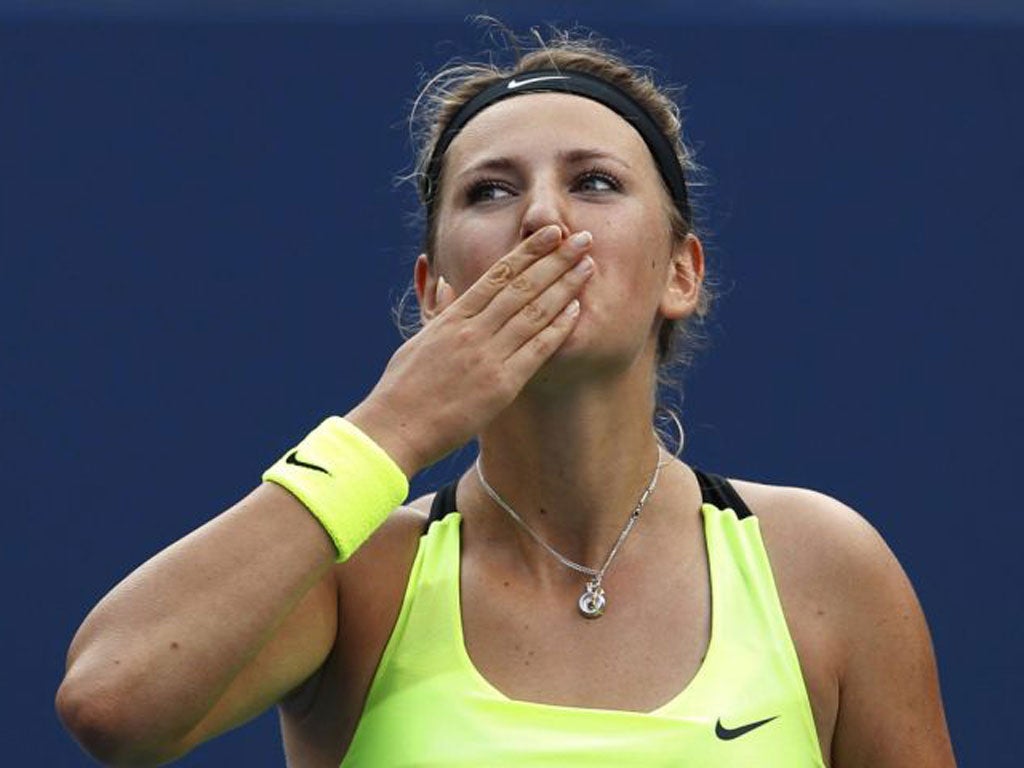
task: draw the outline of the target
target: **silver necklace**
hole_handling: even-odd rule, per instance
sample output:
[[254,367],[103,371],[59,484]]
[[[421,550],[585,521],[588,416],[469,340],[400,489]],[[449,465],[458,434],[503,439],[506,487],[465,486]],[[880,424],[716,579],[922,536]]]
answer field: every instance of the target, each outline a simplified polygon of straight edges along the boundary
[[[475,463],[476,474],[489,497],[506,512],[542,547],[565,566],[589,577],[578,601],[579,610],[584,617],[591,619],[599,618],[604,612],[607,601],[602,581],[613,560],[631,531],[635,526],[646,503],[656,486],[662,464],[658,461],[647,486],[641,495],[618,538],[601,567],[596,569],[578,563],[562,555],[540,537],[489,484],[483,474],[480,455]],[[660,459],[661,452],[659,447],[658,458]]]

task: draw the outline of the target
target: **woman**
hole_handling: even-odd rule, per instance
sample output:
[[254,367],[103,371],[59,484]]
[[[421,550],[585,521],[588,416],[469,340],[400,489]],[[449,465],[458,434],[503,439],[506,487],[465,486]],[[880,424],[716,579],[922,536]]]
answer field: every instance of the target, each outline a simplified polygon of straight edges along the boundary
[[[483,66],[450,70],[427,90],[427,128],[419,166],[426,217],[426,247],[414,271],[424,328],[398,349],[372,393],[342,418],[332,416],[265,473],[265,483],[232,508],[144,564],[101,600],[72,642],[57,709],[88,751],[113,766],[167,762],[277,703],[290,765],[568,765],[953,766],[927,627],[911,588],[893,556],[872,528],[842,504],[812,491],[725,480],[696,472],[663,449],[652,428],[659,366],[689,348],[688,323],[707,310],[703,249],[693,227],[684,174],[690,165],[673,103],[640,73],[591,44],[559,36],[504,70]],[[408,477],[476,436],[481,460],[452,485],[403,506]]]

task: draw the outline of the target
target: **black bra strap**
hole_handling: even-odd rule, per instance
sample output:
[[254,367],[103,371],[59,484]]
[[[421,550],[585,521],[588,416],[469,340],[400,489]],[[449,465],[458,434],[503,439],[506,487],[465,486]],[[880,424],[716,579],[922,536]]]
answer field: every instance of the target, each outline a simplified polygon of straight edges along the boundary
[[458,484],[458,478],[438,489],[433,500],[429,516],[424,527],[425,532],[428,528],[433,521],[442,519],[451,512],[456,511],[456,492]]
[[[711,504],[720,509],[730,508],[735,512],[737,519],[741,520],[753,514],[736,491],[726,478],[693,468],[700,486],[703,502]],[[440,488],[436,493],[432,503],[429,517],[424,527],[425,532],[433,521],[443,519],[447,514],[456,511],[456,494],[458,478]]]
[[753,514],[736,491],[726,478],[710,473],[705,473],[695,468],[693,470],[700,486],[703,502],[711,504],[720,509],[730,508],[735,512],[737,519],[741,520]]

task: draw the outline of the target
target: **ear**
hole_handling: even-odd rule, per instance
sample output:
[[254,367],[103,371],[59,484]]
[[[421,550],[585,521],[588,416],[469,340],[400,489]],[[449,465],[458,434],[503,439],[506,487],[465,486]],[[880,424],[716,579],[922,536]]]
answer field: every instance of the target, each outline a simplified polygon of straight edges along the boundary
[[414,269],[414,285],[420,309],[422,322],[426,323],[440,311],[438,296],[438,277],[435,273],[426,254],[422,253],[418,257]]
[[705,269],[703,247],[698,237],[691,233],[675,244],[667,268],[665,288],[660,305],[660,310],[663,317],[672,320],[690,316],[697,309]]

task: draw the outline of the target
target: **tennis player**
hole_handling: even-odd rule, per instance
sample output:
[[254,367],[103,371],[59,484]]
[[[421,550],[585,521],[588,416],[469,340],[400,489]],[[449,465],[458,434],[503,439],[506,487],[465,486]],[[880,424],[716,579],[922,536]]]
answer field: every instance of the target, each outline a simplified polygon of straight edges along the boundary
[[[694,171],[674,103],[649,76],[588,39],[556,33],[503,69],[484,63],[450,69],[433,79],[416,106],[424,140],[417,173],[426,217],[425,247],[413,274],[423,327],[397,350],[369,397],[328,417],[270,467],[252,494],[136,569],[93,608],[72,642],[57,704],[61,718],[86,750],[108,765],[154,765],[171,761],[276,704],[289,766],[296,768],[387,766],[722,766],[872,768],[954,766],[927,626],[908,579],[875,529],[842,503],[814,491],[733,480],[689,466],[664,446],[653,428],[661,370],[692,350],[694,331],[709,305],[704,256],[686,184]],[[409,478],[474,437],[481,457],[453,483],[423,498],[407,500]],[[182,482],[181,505],[201,504]]]

